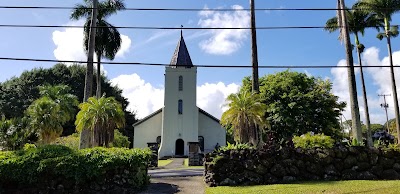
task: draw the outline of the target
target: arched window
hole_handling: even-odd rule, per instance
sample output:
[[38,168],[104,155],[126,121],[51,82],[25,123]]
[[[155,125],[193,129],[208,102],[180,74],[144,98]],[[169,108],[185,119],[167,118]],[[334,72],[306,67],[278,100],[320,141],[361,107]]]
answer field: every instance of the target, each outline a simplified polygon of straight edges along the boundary
[[203,153],[204,151],[204,137],[202,136],[198,136],[198,140],[200,149]]
[[179,91],[183,91],[183,76],[179,76]]
[[183,102],[184,101],[180,100],[178,102],[178,113],[181,114],[183,113]]

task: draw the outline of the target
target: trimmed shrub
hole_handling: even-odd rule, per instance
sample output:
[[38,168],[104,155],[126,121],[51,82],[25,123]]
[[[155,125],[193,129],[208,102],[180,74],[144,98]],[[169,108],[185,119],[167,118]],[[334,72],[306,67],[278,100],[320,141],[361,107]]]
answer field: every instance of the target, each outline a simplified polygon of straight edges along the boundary
[[314,134],[308,133],[301,136],[294,136],[293,138],[293,142],[296,148],[310,149],[313,148],[332,148],[334,144],[334,140],[329,136],[325,136],[324,134]]
[[147,149],[103,148],[99,147],[95,148],[80,150],[74,150],[68,147],[59,145],[48,145],[43,147],[33,148],[12,152],[0,152],[0,192],[24,191],[29,193],[46,192],[78,192],[95,191],[100,192],[106,190],[112,190],[116,192],[126,189],[133,191],[139,190],[148,184],[149,178],[147,175],[147,165],[150,158],[151,152]]

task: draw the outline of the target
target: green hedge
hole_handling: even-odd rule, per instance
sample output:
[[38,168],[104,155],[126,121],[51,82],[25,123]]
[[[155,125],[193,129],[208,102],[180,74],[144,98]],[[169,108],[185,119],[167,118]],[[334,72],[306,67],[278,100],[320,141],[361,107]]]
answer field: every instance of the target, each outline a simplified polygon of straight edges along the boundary
[[334,140],[329,136],[327,136],[323,134],[316,134],[308,133],[301,136],[294,136],[293,138],[293,142],[296,148],[310,149],[315,148],[332,148],[334,144]]
[[33,188],[41,190],[51,191],[59,189],[67,190],[68,192],[104,189],[116,189],[120,188],[137,190],[148,184],[149,179],[147,175],[147,165],[151,154],[150,150],[146,149],[104,148],[96,148],[80,150],[74,150],[65,146],[57,145],[49,145],[37,148],[31,147],[23,150],[12,152],[0,152],[0,192]]

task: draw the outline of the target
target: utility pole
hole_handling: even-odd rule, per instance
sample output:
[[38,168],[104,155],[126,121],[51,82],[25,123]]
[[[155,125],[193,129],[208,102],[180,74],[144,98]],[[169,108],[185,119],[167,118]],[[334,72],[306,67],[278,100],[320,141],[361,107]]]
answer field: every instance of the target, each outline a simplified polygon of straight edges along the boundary
[[252,58],[252,92],[255,93],[259,93],[259,82],[258,63],[258,57],[257,44],[256,31],[255,12],[255,7],[254,0],[250,0],[251,16],[251,38]]
[[384,98],[384,103],[380,104],[381,107],[385,109],[387,122],[386,123],[387,132],[390,133],[389,128],[389,124],[388,120],[389,122],[388,116],[388,112],[387,110],[389,106],[386,101],[386,96],[391,96],[390,94],[386,95],[388,94],[384,94],[380,95],[377,95]]
[[347,21],[346,7],[345,6],[344,0],[338,0],[338,20],[339,24],[342,28],[340,34],[340,36],[344,42],[345,46],[346,53],[346,57],[348,77],[348,82],[350,98],[350,106],[352,121],[352,129],[353,137],[359,142],[363,142],[361,127],[360,116],[358,102],[357,90],[356,86],[354,66],[351,46],[348,26]]
[[[91,21],[89,38],[88,47],[88,56],[86,73],[85,80],[84,101],[85,103],[88,99],[88,98],[92,96],[93,76],[93,60],[95,44],[95,39],[97,23],[98,2],[97,0],[93,0],[92,11],[92,16]],[[93,141],[93,135],[89,129],[83,129],[81,133],[80,140],[80,149],[88,148],[92,147]]]

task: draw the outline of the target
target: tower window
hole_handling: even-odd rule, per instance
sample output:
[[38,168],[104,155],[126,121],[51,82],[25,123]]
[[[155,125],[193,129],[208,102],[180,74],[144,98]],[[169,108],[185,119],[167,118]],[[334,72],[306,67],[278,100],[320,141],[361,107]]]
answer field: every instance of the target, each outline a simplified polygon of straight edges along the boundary
[[184,101],[180,100],[178,102],[178,113],[181,114],[183,113],[183,102]]
[[183,91],[183,76],[179,76],[179,91]]

